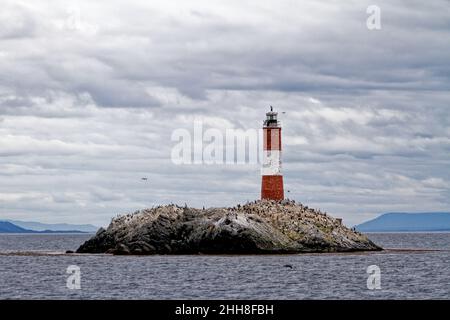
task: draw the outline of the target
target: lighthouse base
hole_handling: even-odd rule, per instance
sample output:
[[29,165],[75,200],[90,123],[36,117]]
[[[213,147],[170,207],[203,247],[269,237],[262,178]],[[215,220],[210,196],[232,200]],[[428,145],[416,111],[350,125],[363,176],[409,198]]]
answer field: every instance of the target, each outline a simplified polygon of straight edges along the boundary
[[281,175],[265,175],[263,176],[262,176],[261,199],[266,200],[283,200],[284,198],[283,180],[283,176]]

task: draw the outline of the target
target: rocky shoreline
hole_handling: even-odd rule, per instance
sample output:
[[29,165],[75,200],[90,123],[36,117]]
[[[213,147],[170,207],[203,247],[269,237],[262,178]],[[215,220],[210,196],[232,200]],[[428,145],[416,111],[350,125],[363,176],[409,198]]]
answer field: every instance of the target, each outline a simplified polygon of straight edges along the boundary
[[88,240],[78,248],[77,253],[102,253],[143,255],[152,254],[255,254],[333,252],[376,251],[383,250],[364,235],[343,225],[340,221],[322,212],[289,200],[281,201],[258,201],[227,208],[218,208],[198,209],[173,205],[159,206],[116,217],[111,222],[107,229],[100,228],[95,236]]

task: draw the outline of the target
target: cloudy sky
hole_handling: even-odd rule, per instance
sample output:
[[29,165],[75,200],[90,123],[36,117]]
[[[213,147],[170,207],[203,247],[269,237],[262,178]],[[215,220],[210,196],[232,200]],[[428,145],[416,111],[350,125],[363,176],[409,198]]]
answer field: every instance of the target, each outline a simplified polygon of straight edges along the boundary
[[[200,207],[230,205],[260,197],[260,165],[176,165],[171,162],[172,132],[180,127],[192,130],[194,119],[201,119],[208,128],[260,128],[269,104],[286,113],[281,115],[284,142],[283,169],[288,196],[311,206],[322,209],[352,225],[390,211],[450,211],[450,2],[446,0],[417,1],[194,1],[13,1],[5,0],[0,11],[0,218],[56,222],[107,224],[113,215],[169,202]],[[366,25],[368,5],[378,5],[381,11],[381,30],[369,30]]]

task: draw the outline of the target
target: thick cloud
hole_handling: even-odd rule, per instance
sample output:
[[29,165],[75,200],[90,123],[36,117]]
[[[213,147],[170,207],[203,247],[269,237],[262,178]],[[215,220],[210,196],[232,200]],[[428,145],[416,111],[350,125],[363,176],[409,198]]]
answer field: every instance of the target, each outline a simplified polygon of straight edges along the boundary
[[368,1],[349,1],[345,3],[308,1],[141,1],[123,2],[61,1],[5,2],[0,13],[0,211],[0,217],[31,220],[106,223],[112,215],[157,204],[172,202],[197,206],[227,205],[259,198],[259,165],[176,165],[170,160],[173,130],[183,128],[192,131],[195,118],[202,118],[207,128],[259,128],[268,105],[274,105],[280,111],[283,124],[285,182],[288,196],[342,217],[351,225],[386,211],[448,210],[450,203],[450,62],[448,58],[450,29],[450,8],[448,1],[438,0],[430,4],[414,1],[377,1],[381,11],[381,30],[369,31],[366,26]]

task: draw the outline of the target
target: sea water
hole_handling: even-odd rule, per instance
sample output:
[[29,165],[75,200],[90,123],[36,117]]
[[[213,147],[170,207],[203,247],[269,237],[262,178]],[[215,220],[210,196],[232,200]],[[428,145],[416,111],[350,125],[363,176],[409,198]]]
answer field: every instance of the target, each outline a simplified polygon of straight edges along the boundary
[[[432,249],[428,251],[390,251],[370,253],[320,254],[223,256],[217,255],[164,255],[142,256],[81,255],[64,255],[65,250],[73,250],[93,235],[81,234],[54,234],[0,235],[0,299],[450,299],[450,233],[381,233],[368,235],[374,242],[386,248],[409,249]],[[379,267],[380,289],[368,289],[368,267],[374,265]],[[68,280],[72,275],[70,265],[79,269],[79,289],[71,287]]]

